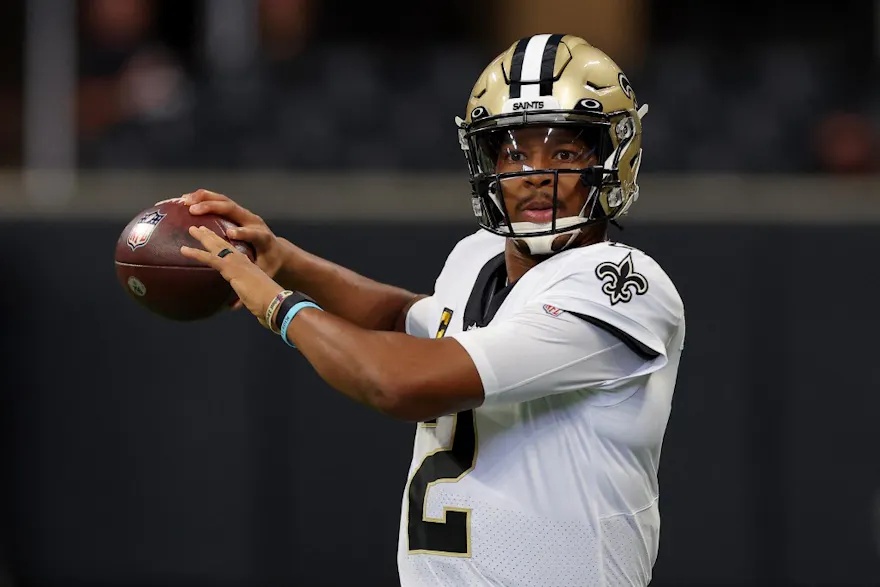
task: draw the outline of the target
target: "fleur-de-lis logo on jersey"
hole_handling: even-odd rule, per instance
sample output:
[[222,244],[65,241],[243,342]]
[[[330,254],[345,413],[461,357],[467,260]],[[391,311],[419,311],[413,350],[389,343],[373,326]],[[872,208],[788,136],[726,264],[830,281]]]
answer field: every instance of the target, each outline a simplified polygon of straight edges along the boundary
[[631,253],[629,253],[620,263],[604,262],[598,265],[596,269],[596,276],[603,281],[602,291],[609,296],[611,304],[630,302],[634,294],[643,295],[648,291],[648,283],[646,278],[635,271]]

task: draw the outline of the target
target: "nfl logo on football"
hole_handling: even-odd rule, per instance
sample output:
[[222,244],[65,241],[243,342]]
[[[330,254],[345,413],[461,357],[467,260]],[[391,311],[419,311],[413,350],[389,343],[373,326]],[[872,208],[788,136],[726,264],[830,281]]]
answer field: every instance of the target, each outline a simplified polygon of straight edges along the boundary
[[156,227],[166,215],[157,211],[153,211],[142,216],[129,233],[127,241],[129,247],[133,250],[146,244]]

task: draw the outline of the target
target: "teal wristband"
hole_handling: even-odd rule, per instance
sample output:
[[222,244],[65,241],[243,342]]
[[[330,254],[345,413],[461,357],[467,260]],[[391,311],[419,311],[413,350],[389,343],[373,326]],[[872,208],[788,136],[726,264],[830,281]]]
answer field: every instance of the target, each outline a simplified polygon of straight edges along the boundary
[[287,329],[292,320],[300,310],[310,307],[323,311],[318,305],[310,301],[301,301],[292,306],[287,312],[283,319],[279,333],[283,341],[290,347],[296,348],[296,346],[289,341],[287,337]]

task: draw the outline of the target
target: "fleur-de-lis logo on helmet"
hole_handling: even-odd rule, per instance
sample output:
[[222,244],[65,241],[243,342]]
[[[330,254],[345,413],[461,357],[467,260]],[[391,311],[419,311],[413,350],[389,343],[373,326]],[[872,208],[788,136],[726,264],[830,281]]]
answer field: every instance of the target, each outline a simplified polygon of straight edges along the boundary
[[648,282],[646,278],[635,271],[631,253],[629,253],[620,263],[604,262],[598,265],[596,269],[596,276],[603,281],[602,291],[609,296],[611,304],[624,303],[631,301],[634,294],[643,295],[648,291]]

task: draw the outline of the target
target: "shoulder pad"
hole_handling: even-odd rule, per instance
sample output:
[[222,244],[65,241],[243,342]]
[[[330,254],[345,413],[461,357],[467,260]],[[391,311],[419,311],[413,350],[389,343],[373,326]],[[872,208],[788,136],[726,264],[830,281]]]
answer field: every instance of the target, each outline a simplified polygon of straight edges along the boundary
[[683,303],[671,280],[656,261],[638,249],[614,243],[601,243],[573,250],[563,257],[540,297],[559,309],[589,316],[620,330],[657,353],[666,354],[666,346],[674,335],[684,316]]

